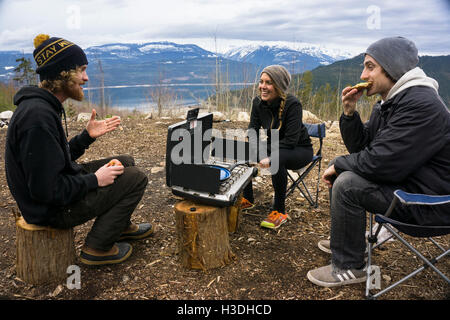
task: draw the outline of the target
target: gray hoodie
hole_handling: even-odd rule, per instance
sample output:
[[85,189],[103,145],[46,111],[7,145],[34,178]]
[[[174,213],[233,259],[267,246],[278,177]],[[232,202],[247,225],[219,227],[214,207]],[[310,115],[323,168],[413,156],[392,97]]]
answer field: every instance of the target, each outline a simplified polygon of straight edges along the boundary
[[415,86],[424,86],[433,88],[437,94],[439,87],[438,82],[434,79],[426,76],[426,75],[422,69],[417,67],[405,73],[395,84],[391,89],[388,94],[386,100],[389,100],[402,91],[408,88]]

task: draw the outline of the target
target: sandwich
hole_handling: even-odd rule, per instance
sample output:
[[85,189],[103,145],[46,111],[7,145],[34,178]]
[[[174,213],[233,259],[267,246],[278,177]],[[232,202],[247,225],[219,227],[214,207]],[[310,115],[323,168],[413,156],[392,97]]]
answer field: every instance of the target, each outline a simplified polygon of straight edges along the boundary
[[362,90],[366,89],[372,85],[372,82],[370,81],[368,82],[362,82],[355,85],[351,87],[353,89]]

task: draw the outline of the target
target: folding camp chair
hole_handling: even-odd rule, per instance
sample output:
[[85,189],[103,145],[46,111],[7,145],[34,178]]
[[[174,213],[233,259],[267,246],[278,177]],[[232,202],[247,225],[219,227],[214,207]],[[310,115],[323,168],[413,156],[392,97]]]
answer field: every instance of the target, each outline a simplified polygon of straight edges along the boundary
[[[444,248],[431,237],[446,235],[450,233],[450,226],[423,226],[404,223],[388,218],[399,201],[404,205],[440,205],[450,203],[450,195],[439,196],[407,193],[401,190],[395,190],[394,197],[388,209],[384,215],[376,214],[374,219],[379,225],[374,235],[372,231],[373,215],[371,214],[369,220],[369,227],[370,233],[368,237],[369,250],[368,251],[367,277],[366,286],[366,297],[370,299],[374,299],[414,276],[425,269],[429,267],[439,275],[450,285],[449,277],[440,271],[435,265],[438,261],[447,256],[450,252],[450,248]],[[392,234],[392,236],[400,241],[419,258],[425,263],[423,265],[400,280],[373,295],[369,292],[373,285],[371,257],[374,248],[373,244],[377,242],[377,236],[382,226],[386,227]],[[416,238],[427,238],[443,252],[439,255],[429,260],[423,255],[399,234],[403,233]]]
[[[287,189],[286,194],[286,198],[297,188],[301,193],[307,200],[311,206],[317,208],[318,204],[318,197],[320,178],[321,163],[322,157],[322,152],[323,138],[325,137],[326,131],[325,123],[319,124],[312,124],[304,123],[308,131],[310,137],[317,138],[319,139],[319,147],[316,153],[313,157],[311,162],[304,167],[298,170],[290,170],[297,173],[298,177],[295,179],[288,169],[287,175],[291,179],[292,183]],[[308,175],[317,165],[318,169],[317,180],[315,187],[315,193],[314,198],[310,193],[304,181],[304,180]]]

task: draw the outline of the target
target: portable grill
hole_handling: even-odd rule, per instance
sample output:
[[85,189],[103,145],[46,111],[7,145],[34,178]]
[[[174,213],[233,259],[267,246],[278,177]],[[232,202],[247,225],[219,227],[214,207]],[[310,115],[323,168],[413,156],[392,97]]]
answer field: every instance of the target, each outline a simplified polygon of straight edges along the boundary
[[187,120],[168,126],[166,150],[166,183],[175,195],[201,203],[220,207],[231,206],[235,203],[239,195],[251,180],[253,176],[257,175],[258,170],[248,165],[250,157],[250,148],[248,142],[218,138],[212,136],[213,114],[209,113],[198,116],[199,108],[188,111]]

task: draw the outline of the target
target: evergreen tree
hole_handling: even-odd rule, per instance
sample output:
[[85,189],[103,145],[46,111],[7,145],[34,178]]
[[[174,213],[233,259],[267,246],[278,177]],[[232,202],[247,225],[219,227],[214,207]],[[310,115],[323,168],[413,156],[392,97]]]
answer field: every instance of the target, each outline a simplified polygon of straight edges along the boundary
[[18,82],[19,85],[36,85],[37,83],[36,74],[33,68],[32,68],[30,59],[24,57],[16,59],[16,62],[20,62],[20,63],[13,71],[17,74],[16,75],[13,79],[13,80]]
[[301,82],[301,88],[298,93],[298,96],[304,108],[310,110],[308,109],[312,107],[312,75],[311,71],[307,71],[302,75]]

